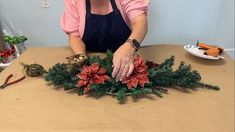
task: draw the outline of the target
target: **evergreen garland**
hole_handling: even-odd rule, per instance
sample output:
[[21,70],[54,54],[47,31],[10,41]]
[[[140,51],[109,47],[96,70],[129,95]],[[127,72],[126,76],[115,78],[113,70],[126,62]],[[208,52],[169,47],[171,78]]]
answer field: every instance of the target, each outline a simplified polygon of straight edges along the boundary
[[[189,89],[202,88],[204,87],[210,89],[219,90],[219,87],[207,84],[201,82],[201,78],[200,74],[196,71],[192,69],[191,65],[186,65],[183,61],[180,65],[175,71],[172,67],[175,60],[173,56],[165,60],[162,64],[147,68],[147,72],[149,81],[145,80],[146,81],[143,88],[140,83],[135,87],[129,88],[126,83],[120,82],[116,82],[114,78],[112,78],[112,63],[113,53],[109,51],[106,54],[106,58],[102,59],[101,57],[97,56],[92,56],[88,58],[88,64],[83,67],[76,67],[78,66],[62,63],[64,64],[59,63],[50,68],[44,75],[45,80],[51,84],[57,87],[62,87],[66,90],[76,90],[79,95],[88,94],[100,97],[104,95],[109,95],[116,96],[117,100],[123,102],[127,96],[137,97],[149,94],[154,94],[162,98],[164,94],[168,92],[167,88],[172,87],[179,87],[183,89]],[[89,82],[89,78],[87,81],[86,79],[88,75],[86,72],[90,68],[95,68],[88,73],[92,77],[91,71],[97,76],[99,75],[100,77],[95,77],[92,79],[99,79],[94,81]],[[80,80],[85,79],[86,80]]]

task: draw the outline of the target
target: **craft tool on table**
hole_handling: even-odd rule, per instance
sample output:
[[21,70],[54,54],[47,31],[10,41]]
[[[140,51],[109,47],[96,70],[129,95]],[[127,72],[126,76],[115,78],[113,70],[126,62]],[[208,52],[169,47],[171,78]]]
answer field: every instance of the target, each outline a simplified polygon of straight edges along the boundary
[[10,78],[14,77],[13,76],[13,74],[10,74],[5,80],[5,82],[0,86],[0,90],[1,89],[7,88],[6,87],[19,82],[25,79],[27,77],[24,76],[18,79],[11,82],[9,82]]

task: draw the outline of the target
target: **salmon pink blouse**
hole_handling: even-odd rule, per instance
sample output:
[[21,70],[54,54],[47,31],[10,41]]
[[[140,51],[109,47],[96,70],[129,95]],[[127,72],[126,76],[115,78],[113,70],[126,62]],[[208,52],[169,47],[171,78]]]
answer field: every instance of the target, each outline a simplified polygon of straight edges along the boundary
[[[77,36],[82,38],[84,33],[85,28],[86,8],[86,0],[64,0],[65,5],[63,13],[61,19],[61,26],[63,31],[68,34],[72,36]],[[121,13],[124,20],[131,29],[131,23],[132,19],[139,15],[145,13],[146,15],[148,11],[149,1],[150,0],[115,0],[116,3],[118,8]],[[109,7],[109,11],[108,13],[112,12],[112,7],[110,2]]]

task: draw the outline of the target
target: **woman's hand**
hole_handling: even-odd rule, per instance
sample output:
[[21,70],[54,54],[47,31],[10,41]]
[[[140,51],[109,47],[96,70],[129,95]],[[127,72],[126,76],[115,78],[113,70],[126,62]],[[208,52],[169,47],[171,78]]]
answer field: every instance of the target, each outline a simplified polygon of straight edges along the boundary
[[113,62],[113,67],[114,67],[112,75],[115,79],[116,77],[116,81],[122,81],[127,77],[129,77],[132,73],[134,69],[134,65],[133,64],[134,60],[135,50],[129,42],[127,42],[120,46],[119,49],[114,53]]
[[[133,64],[134,60],[135,50],[129,42],[127,42],[124,44],[114,53],[113,64],[114,69],[113,70],[112,76],[116,78],[117,81],[122,81],[127,77],[131,75],[134,69],[134,65]],[[143,40],[147,32],[148,28],[147,16],[144,12],[143,14],[139,15],[132,19],[131,23],[132,31],[131,36],[130,34],[129,38],[134,38],[140,42],[140,44]]]

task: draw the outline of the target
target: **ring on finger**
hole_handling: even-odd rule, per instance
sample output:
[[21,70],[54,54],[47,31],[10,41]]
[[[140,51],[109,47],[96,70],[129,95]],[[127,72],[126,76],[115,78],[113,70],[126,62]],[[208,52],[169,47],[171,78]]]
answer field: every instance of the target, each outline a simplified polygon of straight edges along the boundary
[[124,67],[126,68],[130,66],[130,64],[126,64]]

